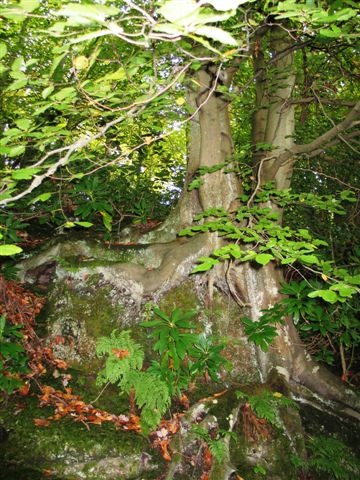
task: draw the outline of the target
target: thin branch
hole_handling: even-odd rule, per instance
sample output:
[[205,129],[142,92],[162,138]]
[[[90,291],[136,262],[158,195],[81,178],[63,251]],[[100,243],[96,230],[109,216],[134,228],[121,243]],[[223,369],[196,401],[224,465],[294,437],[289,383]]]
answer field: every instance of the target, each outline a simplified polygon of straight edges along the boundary
[[343,181],[336,177],[320,172],[312,170],[313,169],[301,168],[295,167],[294,170],[309,172],[315,175],[321,176],[327,178],[328,178],[352,190],[360,192],[360,188],[354,187],[354,186]]
[[312,151],[311,153],[307,155],[308,158],[312,158],[322,154],[328,149],[337,145],[342,142],[346,143],[351,149],[355,150],[350,144],[349,142],[353,139],[359,136],[360,136],[360,130],[356,130],[356,131],[350,133],[346,135],[342,135],[337,138],[334,139],[329,142],[316,150]]
[[[62,148],[61,151],[67,150],[67,153],[47,169],[46,172],[41,175],[35,175],[32,181],[28,187],[18,194],[10,198],[6,198],[0,201],[0,205],[6,205],[22,198],[30,193],[41,184],[44,180],[52,175],[62,166],[66,165],[69,161],[72,154],[76,151],[87,146],[94,140],[103,136],[111,127],[124,121],[127,116],[123,116],[107,123],[96,135],[86,135],[81,137],[69,146]],[[128,116],[133,116],[142,109],[134,108],[133,110],[128,112]],[[58,153],[59,149],[48,153],[45,157],[47,158],[56,152]],[[37,163],[43,163],[44,159],[43,159]]]
[[313,96],[311,97],[297,98],[291,99],[290,98],[288,102],[291,104],[306,104],[315,102],[316,103],[328,104],[335,105],[343,107],[347,107],[352,108],[356,105],[356,101],[350,101],[339,99],[326,98],[317,96]]

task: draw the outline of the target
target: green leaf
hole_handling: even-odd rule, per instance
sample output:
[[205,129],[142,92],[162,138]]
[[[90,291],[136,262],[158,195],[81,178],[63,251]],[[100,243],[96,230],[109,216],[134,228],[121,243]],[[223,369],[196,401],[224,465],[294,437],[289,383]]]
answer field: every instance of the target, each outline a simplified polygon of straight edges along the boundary
[[224,30],[217,27],[207,26],[202,26],[195,29],[194,32],[196,35],[205,36],[226,45],[238,46],[238,41],[234,37]]
[[29,168],[14,170],[11,175],[14,180],[29,180],[41,170],[40,168]]
[[342,201],[343,200],[353,203],[357,201],[357,199],[354,191],[348,190],[344,190],[340,193],[340,197]]
[[22,250],[22,249],[16,245],[4,244],[5,245],[0,245],[0,256],[9,256],[17,254],[23,251]]
[[15,122],[19,129],[25,131],[29,130],[30,127],[32,122],[29,119],[25,118],[21,118],[17,120]]
[[141,326],[146,328],[150,328],[156,326],[161,326],[163,323],[159,320],[153,320],[149,321],[141,322],[140,325]]
[[355,293],[357,292],[357,288],[341,283],[340,284],[332,285],[330,288],[330,290],[335,291],[337,291],[341,297],[350,297]]
[[6,56],[7,52],[7,46],[4,42],[0,42],[0,59],[1,59]]
[[80,226],[86,228],[88,228],[94,225],[92,224],[94,223],[82,221],[74,221],[75,225]]
[[251,2],[253,0],[209,0],[205,3],[207,3],[211,4],[214,8],[220,11],[226,11],[235,9],[240,5]]
[[257,254],[255,257],[255,261],[260,264],[264,266],[269,263],[269,262],[275,258],[273,255],[264,253],[260,253],[262,254]]
[[102,214],[103,219],[103,223],[106,229],[110,232],[112,231],[112,216],[106,212],[104,211],[100,211],[101,216]]
[[43,90],[41,94],[42,98],[45,99],[54,91],[54,85],[50,84],[52,85],[50,85]]
[[[21,155],[25,152],[25,146],[21,145],[17,145],[19,146],[10,147],[7,154],[8,154],[9,157],[17,157]],[[14,178],[15,180],[14,174],[15,172],[12,173],[12,178]]]
[[309,298],[313,298],[320,297],[325,301],[332,304],[337,302],[339,299],[337,293],[331,290],[315,290],[317,291],[310,292],[308,295]]
[[28,13],[32,12],[40,6],[40,1],[38,0],[21,0],[20,3],[21,8],[26,12]]
[[36,197],[29,202],[29,204],[34,204],[38,202],[38,201],[43,202],[47,201],[50,197],[51,197],[52,193],[48,192],[41,194]]
[[299,257],[299,261],[305,264],[309,265],[314,264],[318,264],[319,262],[319,261],[316,255],[300,255]]
[[319,34],[320,36],[328,38],[339,38],[342,34],[342,30],[334,25],[330,28],[322,29],[320,29]]
[[74,87],[66,87],[62,89],[54,94],[53,94],[51,98],[56,100],[61,101],[65,99],[71,99],[76,95],[76,91]]
[[192,20],[194,16],[193,14],[198,11],[200,7],[195,0],[169,0],[164,3],[164,5],[159,9],[159,13],[167,20],[174,23],[178,23],[179,25],[183,25],[188,23],[189,17],[190,15]]
[[214,259],[210,257],[200,257],[197,262],[201,262],[200,264],[193,269],[191,273],[204,272],[209,270],[214,266],[220,263],[220,261],[216,259]]
[[10,84],[10,86],[5,90],[9,91],[13,91],[18,90],[24,87],[27,83],[27,79],[19,79]]
[[102,5],[98,5],[69,3],[62,7],[59,11],[55,12],[55,15],[69,17],[71,25],[79,25],[95,23],[103,23],[106,19],[108,17],[115,15],[119,13],[119,9],[115,7],[106,6]]

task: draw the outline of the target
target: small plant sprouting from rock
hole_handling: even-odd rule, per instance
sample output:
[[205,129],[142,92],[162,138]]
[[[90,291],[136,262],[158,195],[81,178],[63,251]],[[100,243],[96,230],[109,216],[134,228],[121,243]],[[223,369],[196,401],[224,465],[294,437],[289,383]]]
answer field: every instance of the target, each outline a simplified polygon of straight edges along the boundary
[[218,381],[221,368],[229,368],[231,364],[221,355],[224,345],[213,345],[211,337],[207,337],[202,333],[195,333],[197,326],[189,321],[197,315],[195,310],[183,311],[177,307],[170,316],[158,308],[154,307],[155,318],[140,324],[146,328],[151,328],[150,336],[155,342],[152,348],[157,355],[159,359],[153,360],[149,368],[144,371],[144,349],[131,338],[129,330],[119,332],[115,330],[110,336],[100,338],[97,344],[96,351],[98,356],[107,356],[104,368],[99,372],[97,382],[100,386],[109,382],[118,386],[121,391],[133,398],[136,405],[141,411],[141,422],[142,428],[145,433],[156,427],[169,406],[172,397],[180,397],[187,388],[200,377]]
[[126,330],[119,333],[116,330],[111,333],[110,337],[103,337],[99,339],[96,349],[98,356],[102,356],[107,355],[105,366],[99,373],[97,380],[98,385],[102,385],[108,382],[118,385],[121,391],[134,396],[135,403],[141,411],[141,423],[144,433],[149,431],[158,424],[160,420],[170,403],[170,399],[169,390],[165,382],[159,377],[147,371],[142,371],[144,358],[144,352],[141,346],[134,342],[130,335],[130,331]]
[[191,430],[193,433],[207,444],[212,455],[217,462],[221,463],[225,457],[227,450],[224,440],[227,436],[234,441],[238,440],[237,439],[236,433],[232,431],[219,429],[218,431],[214,432],[210,432],[206,429],[198,425],[193,425]]
[[174,309],[170,316],[158,308],[154,306],[155,319],[140,324],[146,328],[153,328],[149,335],[154,341],[153,350],[158,353],[160,359],[152,362],[150,370],[161,377],[165,381],[169,388],[171,396],[180,396],[182,391],[186,390],[195,379],[203,376],[208,382],[210,378],[214,381],[218,381],[221,368],[227,369],[231,368],[231,363],[220,354],[224,348],[224,344],[214,345],[212,337],[207,336],[203,333],[193,333],[198,327],[190,321],[197,315],[196,310],[183,311],[178,308]]
[[241,409],[243,418],[243,427],[245,436],[251,441],[255,442],[260,438],[267,438],[270,434],[269,425],[281,430],[284,429],[280,418],[279,411],[280,407],[285,407],[298,408],[295,402],[278,392],[265,391],[257,395],[249,395],[241,391],[237,391],[236,395],[238,399],[244,399],[245,402]]

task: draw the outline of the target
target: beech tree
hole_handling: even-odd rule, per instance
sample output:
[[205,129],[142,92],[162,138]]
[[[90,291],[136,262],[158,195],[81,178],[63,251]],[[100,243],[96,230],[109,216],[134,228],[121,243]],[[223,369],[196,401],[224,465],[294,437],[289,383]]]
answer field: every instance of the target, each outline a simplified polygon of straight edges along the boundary
[[[357,270],[340,268],[330,254],[326,238],[316,239],[309,224],[295,224],[302,205],[329,222],[356,201],[355,190],[342,184],[338,196],[291,190],[295,169],[323,165],[343,155],[355,171],[358,146],[360,108],[356,69],[358,10],[353,1],[315,2],[259,2],[238,0],[206,1],[185,0],[72,3],[26,1],[2,6],[1,81],[4,88],[1,119],[4,129],[0,145],[3,154],[0,202],[3,213],[25,219],[20,213],[27,206],[35,218],[55,210],[55,198],[62,198],[60,227],[89,227],[100,218],[106,231],[114,234],[117,212],[103,203],[93,208],[94,217],[80,209],[78,194],[82,191],[84,203],[91,199],[82,182],[108,170],[115,177],[139,160],[137,178],[150,167],[149,158],[157,156],[147,188],[158,178],[158,191],[173,192],[180,187],[183,156],[187,156],[185,179],[178,202],[159,227],[136,237],[137,243],[158,243],[163,249],[163,262],[154,272],[125,267],[147,295],[163,292],[194,274],[207,281],[210,304],[215,291],[224,291],[236,301],[247,332],[256,345],[257,360],[264,383],[276,374],[296,393],[300,385],[356,411],[360,401],[341,379],[313,361],[303,347],[291,315],[276,305],[282,305],[284,272],[292,269],[301,279],[316,278],[318,283],[310,284],[308,296],[342,308],[359,292],[360,278]],[[120,233],[122,239],[134,241],[132,227]],[[9,240],[3,254],[17,253]],[[346,341],[342,341],[342,358],[345,362]],[[178,149],[172,149],[172,138],[177,138]],[[122,179],[117,189],[127,188]],[[129,218],[134,213],[120,208]],[[162,155],[168,163],[157,163]],[[157,175],[168,169],[164,179]],[[185,133],[187,139],[186,152],[183,148]],[[65,194],[70,204],[64,208]]]

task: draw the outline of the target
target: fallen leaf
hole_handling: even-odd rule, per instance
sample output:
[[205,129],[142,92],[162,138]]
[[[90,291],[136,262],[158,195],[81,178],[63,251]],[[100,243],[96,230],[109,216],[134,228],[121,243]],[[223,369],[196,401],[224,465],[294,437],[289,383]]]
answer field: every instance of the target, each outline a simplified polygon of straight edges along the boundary
[[17,393],[21,396],[27,396],[29,392],[30,388],[30,383],[25,383],[22,387],[18,389]]
[[42,472],[43,476],[47,477],[51,477],[52,476],[54,472],[52,470],[48,469],[43,469]]
[[36,418],[34,418],[33,421],[34,424],[39,427],[44,427],[49,425],[50,423],[50,421],[46,419]]

